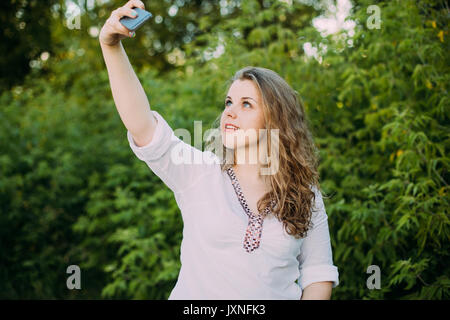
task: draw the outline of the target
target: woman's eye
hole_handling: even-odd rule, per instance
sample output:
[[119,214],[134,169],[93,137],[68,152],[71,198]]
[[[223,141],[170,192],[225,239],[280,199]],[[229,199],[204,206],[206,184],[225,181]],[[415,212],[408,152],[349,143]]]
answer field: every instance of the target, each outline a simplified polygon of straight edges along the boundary
[[[228,100],[225,102],[225,106],[228,106],[228,103],[232,103],[230,102],[232,101]],[[248,104],[251,108],[251,104],[246,101],[245,102],[244,100],[243,105]]]

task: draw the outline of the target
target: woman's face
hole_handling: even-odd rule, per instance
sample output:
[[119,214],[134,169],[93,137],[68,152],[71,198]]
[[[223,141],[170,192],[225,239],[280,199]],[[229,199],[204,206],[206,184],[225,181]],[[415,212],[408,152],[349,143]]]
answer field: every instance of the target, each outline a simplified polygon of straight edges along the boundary
[[[262,106],[262,98],[257,86],[252,80],[237,80],[232,83],[224,102],[224,110],[222,114],[220,123],[221,127],[222,141],[225,147],[232,149],[236,149],[255,145],[259,139],[261,134],[260,129],[264,129],[264,118]],[[224,128],[228,123],[238,127],[237,131]]]

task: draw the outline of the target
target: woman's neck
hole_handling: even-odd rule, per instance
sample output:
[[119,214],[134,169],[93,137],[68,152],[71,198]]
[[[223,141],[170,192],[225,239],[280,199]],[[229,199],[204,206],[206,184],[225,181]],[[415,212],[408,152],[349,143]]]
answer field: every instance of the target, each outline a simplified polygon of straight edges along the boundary
[[265,189],[269,189],[270,184],[270,180],[268,175],[261,175],[260,172],[261,168],[259,164],[247,164],[237,164],[232,167],[237,176],[239,180],[244,181],[248,184],[255,186],[265,185]]

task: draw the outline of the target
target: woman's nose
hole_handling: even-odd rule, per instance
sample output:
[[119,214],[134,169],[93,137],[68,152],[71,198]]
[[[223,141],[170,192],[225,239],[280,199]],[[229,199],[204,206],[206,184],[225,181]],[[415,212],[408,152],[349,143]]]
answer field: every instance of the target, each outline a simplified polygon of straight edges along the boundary
[[226,114],[234,117],[236,116],[236,113],[234,107],[235,109],[234,103],[232,106],[228,106],[225,110]]

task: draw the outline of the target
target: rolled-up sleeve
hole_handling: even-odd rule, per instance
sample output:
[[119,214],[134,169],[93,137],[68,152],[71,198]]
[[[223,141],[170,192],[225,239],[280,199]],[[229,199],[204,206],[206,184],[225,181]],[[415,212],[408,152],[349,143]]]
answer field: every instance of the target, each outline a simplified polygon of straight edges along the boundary
[[299,264],[300,275],[298,279],[298,283],[302,290],[314,282],[329,281],[333,282],[333,288],[339,285],[339,277],[338,268],[333,264],[332,253],[328,223],[328,217],[326,213],[321,192],[315,187],[311,188],[315,193],[316,197],[312,215],[312,226],[303,241],[300,248],[300,253],[297,257]]
[[188,188],[201,176],[206,173],[218,160],[212,152],[208,151],[204,152],[184,142],[175,135],[173,130],[159,113],[154,110],[150,110],[158,121],[152,139],[147,145],[139,147],[135,143],[131,134],[127,129],[127,138],[130,146],[137,158],[145,162],[150,169],[175,193],[181,193]]

